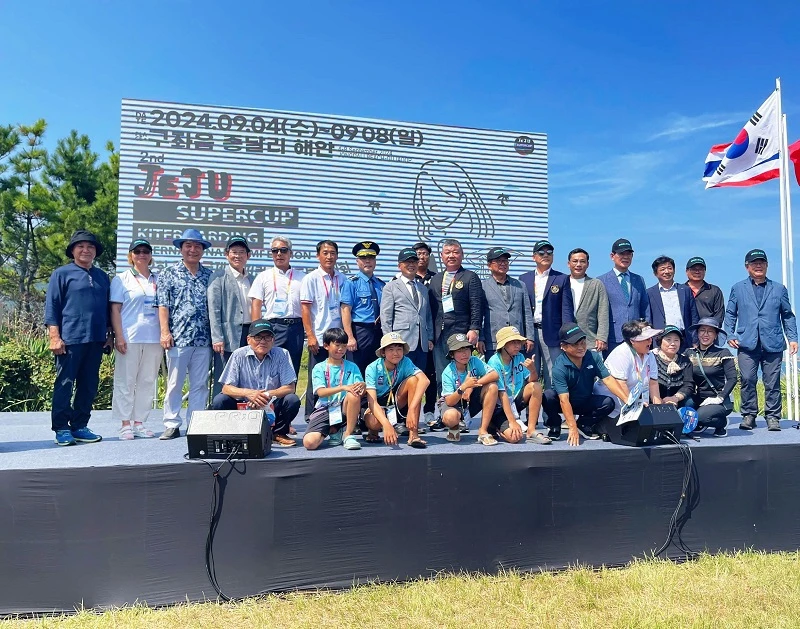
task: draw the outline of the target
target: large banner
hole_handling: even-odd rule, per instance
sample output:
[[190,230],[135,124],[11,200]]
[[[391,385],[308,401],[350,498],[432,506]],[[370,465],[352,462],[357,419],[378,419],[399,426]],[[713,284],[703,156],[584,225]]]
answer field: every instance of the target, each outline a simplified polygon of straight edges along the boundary
[[273,264],[268,250],[274,235],[287,236],[294,244],[294,265],[304,269],[316,268],[315,245],[321,239],[332,239],[340,245],[340,269],[347,274],[357,268],[349,251],[358,241],[373,240],[381,246],[377,275],[388,276],[396,270],[396,254],[401,248],[423,240],[433,248],[432,265],[437,263],[441,239],[458,238],[465,251],[465,266],[486,272],[485,252],[493,245],[508,246],[520,256],[512,271],[514,275],[531,268],[530,244],[547,234],[547,147],[545,134],[491,130],[267,110],[122,100],[120,194],[117,264],[126,267],[127,246],[135,236],[150,240],[159,266],[180,258],[172,243],[188,227],[198,228],[213,245],[202,261],[212,267],[224,263],[224,244],[233,235],[245,236],[254,252],[247,267],[256,272]]

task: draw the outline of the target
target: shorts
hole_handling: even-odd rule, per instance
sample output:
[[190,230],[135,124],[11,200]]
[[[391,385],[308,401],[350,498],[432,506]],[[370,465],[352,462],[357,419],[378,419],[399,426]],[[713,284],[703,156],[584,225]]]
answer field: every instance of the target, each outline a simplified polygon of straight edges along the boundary
[[[327,407],[323,407],[314,409],[307,419],[307,425],[306,433],[310,433],[314,432],[319,433],[326,437],[331,433],[331,427],[329,421],[329,413]],[[339,426],[345,426],[344,422]]]
[[[468,408],[470,417],[474,417],[482,411],[481,388],[475,388],[470,398]],[[445,412],[451,408],[460,412],[463,419],[463,413],[462,408],[464,404],[462,400],[457,406],[453,407],[448,406],[443,395],[438,401],[437,404],[440,415],[440,417],[444,415]]]
[[[408,408],[404,407],[396,406],[397,416],[398,423],[405,423],[405,420],[408,414]],[[377,402],[379,406],[383,407],[385,411],[388,404],[389,396],[388,390],[386,393],[377,397]],[[369,407],[366,394],[361,401],[361,406],[363,412],[365,410]],[[366,425],[363,423],[363,430],[366,430]],[[359,422],[360,426],[363,422],[360,418]]]
[[512,402],[516,407],[517,412],[520,413],[527,408],[527,404],[524,400],[524,387],[516,396]]
[[488,432],[495,435],[501,433],[509,428],[509,422],[502,407],[503,406],[496,406],[489,424]]

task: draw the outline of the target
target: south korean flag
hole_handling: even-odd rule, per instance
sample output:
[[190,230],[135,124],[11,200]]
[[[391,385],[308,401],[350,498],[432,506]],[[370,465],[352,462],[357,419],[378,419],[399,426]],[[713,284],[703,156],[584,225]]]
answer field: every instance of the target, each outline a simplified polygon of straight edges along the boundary
[[779,94],[776,89],[754,114],[731,144],[714,146],[706,159],[706,166],[704,179],[707,188],[733,186],[750,186],[779,177],[780,159],[780,122],[778,112],[778,102]]

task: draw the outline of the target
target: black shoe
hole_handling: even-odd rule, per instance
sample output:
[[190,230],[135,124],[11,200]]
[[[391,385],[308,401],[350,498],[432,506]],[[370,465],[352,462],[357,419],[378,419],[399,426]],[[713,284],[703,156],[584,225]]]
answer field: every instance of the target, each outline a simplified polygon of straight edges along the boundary
[[714,429],[713,437],[726,437],[728,433],[727,434],[727,429],[723,427],[718,427]]
[[558,426],[550,427],[547,436],[552,440],[559,440],[561,433],[561,427],[559,424]]
[[465,422],[463,420],[459,422],[458,427],[460,431],[460,432],[465,434],[470,432],[470,431]]
[[767,425],[768,431],[780,431],[781,429],[780,424],[780,420],[776,418],[767,418]]
[[167,428],[164,432],[159,438],[161,440],[168,440],[178,438],[180,437],[180,432],[179,428],[175,427],[171,428]]
[[743,416],[742,420],[739,426],[739,430],[753,430],[756,426],[756,421],[754,416]]
[[406,436],[409,434],[409,430],[406,425],[405,423],[397,423],[395,426],[395,430],[397,435],[400,436]]
[[588,440],[595,440],[600,439],[600,435],[595,432],[592,428],[578,424],[577,427],[579,432],[581,436]]
[[445,425],[442,422],[440,418],[436,420],[428,423],[428,429],[432,432],[441,431],[446,429]]

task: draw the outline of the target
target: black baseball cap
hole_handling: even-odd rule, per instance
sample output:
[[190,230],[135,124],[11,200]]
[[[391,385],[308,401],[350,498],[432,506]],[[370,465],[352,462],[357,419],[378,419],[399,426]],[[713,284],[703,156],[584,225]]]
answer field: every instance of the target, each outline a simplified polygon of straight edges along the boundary
[[623,238],[615,241],[612,246],[611,253],[615,254],[623,252],[635,252],[629,240]]
[[576,343],[587,336],[576,323],[564,323],[559,330],[559,340],[561,343],[572,344]]
[[250,324],[248,332],[248,336],[254,337],[262,333],[267,333],[274,336],[274,332],[272,324],[268,320],[262,319],[258,319]]
[[702,257],[696,256],[689,259],[686,264],[686,270],[696,265],[702,265],[705,269],[707,265],[705,261]]
[[761,249],[753,249],[748,252],[745,257],[745,264],[748,264],[756,260],[763,259],[766,263],[768,260],[766,253]]
[[152,254],[152,247],[149,241],[142,239],[137,239],[132,241],[129,247],[129,252],[131,252],[138,247],[141,246],[147,247]]
[[488,262],[492,261],[496,259],[505,257],[510,259],[511,255],[506,248],[502,247],[493,247],[488,250],[486,258]]
[[424,242],[418,242],[411,247],[415,250],[421,249],[421,248],[426,250],[429,254],[433,251],[432,250],[430,246]]
[[553,245],[548,240],[544,239],[543,240],[539,240],[534,243],[533,248],[533,252],[534,254],[543,249],[554,249]]
[[407,247],[400,250],[398,254],[398,263],[413,259],[418,260],[419,258],[417,254],[416,249]]
[[232,246],[237,245],[243,246],[249,254],[251,250],[246,239],[241,236],[232,236],[228,241],[225,248],[225,252],[229,251]]

